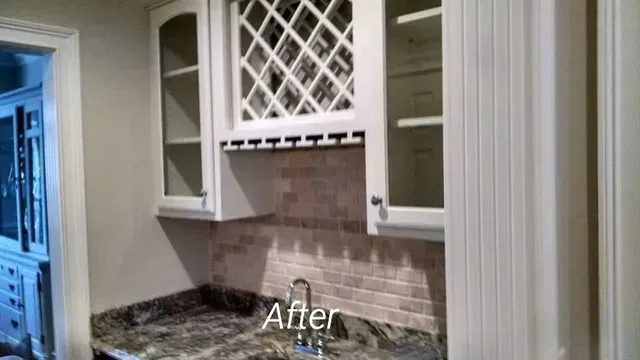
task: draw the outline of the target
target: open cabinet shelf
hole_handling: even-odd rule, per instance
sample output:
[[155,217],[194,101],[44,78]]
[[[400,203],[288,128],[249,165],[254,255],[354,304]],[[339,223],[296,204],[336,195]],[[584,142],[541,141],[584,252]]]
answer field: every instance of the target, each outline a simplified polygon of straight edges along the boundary
[[397,120],[396,125],[399,128],[408,128],[417,127],[432,126],[443,125],[443,116],[425,116],[423,117],[402,118]]
[[407,14],[392,18],[390,22],[392,26],[413,26],[423,28],[428,28],[431,26],[435,25],[438,17],[441,17],[442,11],[442,7],[437,7]]
[[191,74],[195,76],[197,76],[197,72],[200,66],[196,65],[191,65],[193,66],[188,66],[181,68],[164,72],[163,74],[163,78],[168,79],[166,78],[171,78],[187,74]]
[[414,42],[441,42],[442,34],[442,7],[435,7],[405,14],[395,17],[390,18],[388,22],[388,27],[389,35],[394,38],[404,38]]
[[199,137],[186,137],[182,138],[178,138],[167,140],[165,140],[164,144],[167,145],[181,145],[196,144],[200,144],[201,142],[201,138]]

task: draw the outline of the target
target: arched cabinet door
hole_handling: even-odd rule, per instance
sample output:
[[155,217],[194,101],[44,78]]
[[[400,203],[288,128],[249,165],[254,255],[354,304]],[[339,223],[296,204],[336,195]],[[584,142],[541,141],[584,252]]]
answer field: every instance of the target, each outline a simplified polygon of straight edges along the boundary
[[153,130],[152,136],[156,201],[156,215],[163,216],[189,218],[212,219],[214,214],[213,157],[213,136],[210,99],[210,68],[208,0],[178,0],[150,9],[151,43],[151,95]]

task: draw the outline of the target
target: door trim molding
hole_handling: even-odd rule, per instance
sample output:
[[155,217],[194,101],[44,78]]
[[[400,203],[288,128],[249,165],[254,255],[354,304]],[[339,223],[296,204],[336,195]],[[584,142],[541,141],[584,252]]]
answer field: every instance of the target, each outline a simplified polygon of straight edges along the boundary
[[600,0],[598,4],[598,181],[599,211],[599,258],[600,358],[612,360],[638,358],[640,354],[640,345],[637,341],[640,330],[636,327],[640,316],[640,294],[634,285],[640,275],[640,264],[637,260],[640,254],[637,244],[637,235],[640,231],[640,209],[638,205],[640,201],[640,165],[637,160],[640,148],[637,138],[640,134],[640,110],[637,104],[637,95],[640,91],[640,74],[637,69],[640,63],[640,39],[634,36],[640,29],[640,4],[634,1]]
[[614,91],[613,82],[614,75],[613,68],[614,57],[613,46],[613,1],[607,0],[599,0],[598,5],[598,155],[599,239],[599,257],[600,307],[600,359],[617,359],[615,345],[616,333],[614,312],[616,297],[614,290],[615,286],[615,255],[614,250],[615,228],[614,222],[615,202],[613,189],[614,169],[614,163],[613,108]]
[[90,336],[90,309],[84,172],[79,45],[79,34],[77,30],[25,21],[0,17],[0,41],[38,49],[50,54],[45,62],[43,83],[45,147],[47,207],[52,286],[52,298],[56,359],[91,359]]

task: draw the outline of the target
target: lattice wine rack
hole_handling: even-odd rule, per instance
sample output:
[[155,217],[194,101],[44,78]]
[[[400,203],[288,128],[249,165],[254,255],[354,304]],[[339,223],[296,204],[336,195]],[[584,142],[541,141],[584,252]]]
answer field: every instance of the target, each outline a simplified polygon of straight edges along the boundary
[[356,135],[346,126],[331,127],[327,125],[353,120],[354,95],[353,28],[351,0],[234,0],[230,5],[231,26],[233,109],[233,127],[238,130],[257,129],[289,129],[282,133],[281,141],[269,141],[257,138],[236,139],[234,145],[230,140],[226,144],[228,148],[249,148],[255,143],[257,148],[273,146],[298,146],[329,145],[335,143],[359,141],[362,137],[362,129],[356,129]]

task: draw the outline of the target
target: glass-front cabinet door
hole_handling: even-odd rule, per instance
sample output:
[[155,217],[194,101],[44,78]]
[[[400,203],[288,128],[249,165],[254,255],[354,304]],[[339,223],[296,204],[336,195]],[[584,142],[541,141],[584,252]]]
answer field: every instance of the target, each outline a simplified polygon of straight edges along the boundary
[[18,142],[17,128],[18,120],[18,109],[13,105],[0,106],[0,248],[4,248],[16,251],[22,251],[22,238],[21,223],[20,219],[21,215],[20,209],[21,201],[19,181],[19,158],[16,149]]
[[40,98],[27,100],[20,109],[20,118],[17,124],[20,141],[18,151],[20,162],[21,173],[20,177],[21,181],[20,192],[22,205],[23,241],[25,251],[44,255],[48,253],[47,244],[47,231],[45,193],[45,180],[44,145],[42,115],[42,102]]
[[[359,106],[370,106],[369,113],[372,120],[371,128],[367,135],[367,158],[368,228],[370,233],[416,237],[442,241],[444,221],[443,123],[446,117],[443,108],[443,42],[442,33],[443,5],[440,0],[380,0],[368,2],[368,16],[383,19],[378,25],[372,25],[368,35],[372,45],[367,50],[368,54],[357,61],[356,66],[362,64],[372,78],[356,84],[356,93],[365,87],[365,96],[357,98],[356,113]],[[368,101],[361,100],[368,95]]]
[[21,252],[27,252],[46,256],[48,252],[45,194],[43,127],[42,129],[42,102],[40,86],[30,88],[23,88],[0,96],[0,248]]
[[175,217],[200,218],[212,217],[214,207],[213,194],[212,128],[210,104],[209,71],[208,2],[203,0],[180,0],[167,3],[150,11],[152,44],[153,110],[155,126],[154,141],[154,153],[156,157],[156,203],[158,216],[165,215]]

